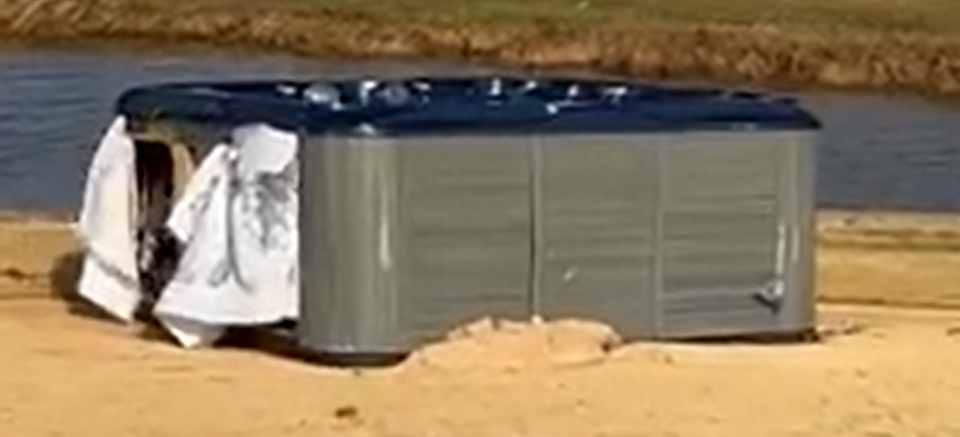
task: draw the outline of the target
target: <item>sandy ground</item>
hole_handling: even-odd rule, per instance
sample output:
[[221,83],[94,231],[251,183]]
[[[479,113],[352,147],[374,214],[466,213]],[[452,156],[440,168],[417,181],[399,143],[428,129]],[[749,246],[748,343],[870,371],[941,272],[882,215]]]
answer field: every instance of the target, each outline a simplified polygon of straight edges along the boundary
[[818,292],[821,301],[830,302],[892,304],[903,306],[924,306],[960,309],[960,217],[952,216],[897,214],[853,214],[827,213],[820,216],[818,263]]
[[[634,344],[607,351],[613,335],[602,327],[570,321],[535,327],[481,328],[423,351],[398,368],[363,372],[329,369],[238,347],[189,352],[138,337],[128,328],[70,312],[54,290],[68,287],[74,264],[61,256],[75,246],[62,224],[18,221],[0,225],[0,437],[66,436],[87,437],[244,436],[522,437],[655,436],[739,437],[864,436],[958,436],[960,426],[960,312],[948,310],[822,305],[821,324],[829,334],[822,343],[798,345],[724,345]],[[877,300],[884,293],[896,295],[899,303],[914,305],[960,304],[960,257],[949,250],[949,223],[930,235],[894,233],[888,224],[859,222],[858,229],[875,226],[870,232],[854,232],[849,219],[824,221],[820,291],[831,300]],[[890,242],[899,237],[900,249]]]

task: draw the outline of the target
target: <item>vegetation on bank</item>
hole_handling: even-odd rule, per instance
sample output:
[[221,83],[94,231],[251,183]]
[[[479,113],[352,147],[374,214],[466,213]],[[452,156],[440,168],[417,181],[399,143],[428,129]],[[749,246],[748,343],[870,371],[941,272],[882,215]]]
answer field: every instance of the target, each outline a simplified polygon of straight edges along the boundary
[[194,42],[274,48],[311,55],[398,56],[466,58],[540,67],[564,66],[654,78],[665,77],[907,90],[942,93],[960,93],[960,2],[945,0],[445,0],[0,0],[0,36],[28,41],[131,38],[170,42]]

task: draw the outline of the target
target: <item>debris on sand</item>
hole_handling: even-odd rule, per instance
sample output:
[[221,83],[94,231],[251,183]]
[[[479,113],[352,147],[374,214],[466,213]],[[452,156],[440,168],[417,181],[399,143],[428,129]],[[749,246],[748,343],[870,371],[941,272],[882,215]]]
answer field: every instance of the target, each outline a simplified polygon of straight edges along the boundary
[[575,367],[596,364],[606,359],[612,350],[621,345],[622,341],[612,328],[598,323],[569,319],[548,322],[536,321],[527,323],[487,318],[467,325],[450,332],[444,341],[426,346],[412,355],[404,367],[409,368],[421,368],[459,370],[487,370],[515,372],[524,370]]

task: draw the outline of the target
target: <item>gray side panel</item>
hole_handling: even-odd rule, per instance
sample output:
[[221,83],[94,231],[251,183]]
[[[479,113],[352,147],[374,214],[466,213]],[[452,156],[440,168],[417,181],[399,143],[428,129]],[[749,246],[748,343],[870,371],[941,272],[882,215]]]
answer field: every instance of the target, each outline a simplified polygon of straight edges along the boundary
[[541,313],[551,318],[564,317],[590,318],[610,324],[624,337],[633,338],[649,336],[655,327],[655,268],[656,212],[658,197],[656,146],[643,137],[545,137],[537,155],[539,159],[538,221],[540,226],[539,263],[539,300]]
[[397,246],[397,196],[395,148],[387,142],[369,142],[311,138],[301,148],[301,305],[300,336],[308,348],[326,352],[391,352],[407,347],[398,335],[397,309],[398,291]]
[[403,235],[401,257],[403,268],[401,312],[400,324],[404,337],[411,343],[433,338],[458,325],[486,316],[520,318],[529,315],[529,292],[531,264],[530,161],[529,138],[484,137],[468,138],[408,138],[400,148]]
[[706,134],[678,135],[663,149],[663,221],[661,314],[660,331],[665,336],[714,335],[775,330],[777,322],[777,310],[758,299],[758,294],[777,284],[778,268],[778,196],[780,192],[779,163],[789,144],[774,134],[745,133],[741,134]]
[[782,329],[798,331],[814,328],[815,324],[815,280],[816,262],[815,258],[816,228],[815,199],[816,189],[815,185],[816,167],[815,163],[817,135],[812,133],[797,133],[788,139],[790,143],[785,158],[786,164],[782,173],[782,218],[788,230],[785,284],[785,299],[781,319]]

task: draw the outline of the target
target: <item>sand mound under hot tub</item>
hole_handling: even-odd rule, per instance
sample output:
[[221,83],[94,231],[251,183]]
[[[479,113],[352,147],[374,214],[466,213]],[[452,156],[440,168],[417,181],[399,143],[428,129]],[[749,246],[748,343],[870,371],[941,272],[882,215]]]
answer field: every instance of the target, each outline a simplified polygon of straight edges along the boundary
[[529,369],[586,365],[603,361],[622,341],[613,329],[605,325],[589,321],[569,319],[546,322],[538,320],[524,322],[486,318],[453,330],[448,334],[445,340],[429,345],[414,353],[404,366],[409,369],[414,368],[448,369],[461,371],[470,369],[519,371]]

